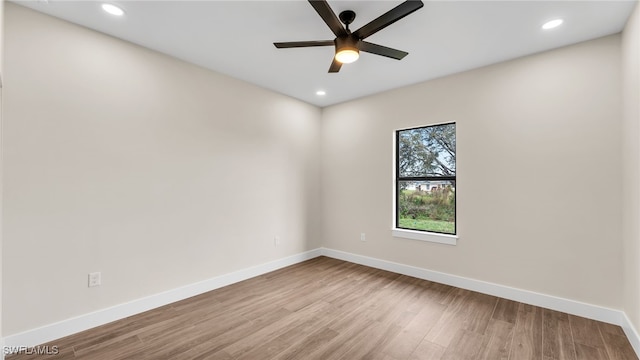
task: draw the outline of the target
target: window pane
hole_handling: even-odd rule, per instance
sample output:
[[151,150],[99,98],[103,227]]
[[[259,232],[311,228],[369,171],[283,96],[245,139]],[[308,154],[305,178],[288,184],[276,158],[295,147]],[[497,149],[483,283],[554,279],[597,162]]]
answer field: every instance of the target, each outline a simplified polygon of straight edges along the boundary
[[398,157],[399,177],[432,176],[455,176],[456,168],[456,147],[455,124],[447,124],[415,129],[404,130],[398,132]]
[[428,231],[451,234],[455,234],[455,181],[398,181],[398,222],[397,227],[407,229]]

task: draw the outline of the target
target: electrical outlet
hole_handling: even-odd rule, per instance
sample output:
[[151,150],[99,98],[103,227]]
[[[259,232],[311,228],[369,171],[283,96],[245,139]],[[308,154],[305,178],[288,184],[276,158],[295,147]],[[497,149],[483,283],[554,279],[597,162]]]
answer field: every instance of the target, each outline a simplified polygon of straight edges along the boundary
[[92,272],[94,273],[89,273],[88,278],[88,285],[89,287],[93,287],[100,286],[101,284],[101,273],[99,272]]
[[280,242],[280,238],[279,236],[275,236],[274,239],[274,245],[275,247],[279,246]]
[[365,233],[361,233],[360,236],[360,240],[362,241],[366,241],[366,235]]

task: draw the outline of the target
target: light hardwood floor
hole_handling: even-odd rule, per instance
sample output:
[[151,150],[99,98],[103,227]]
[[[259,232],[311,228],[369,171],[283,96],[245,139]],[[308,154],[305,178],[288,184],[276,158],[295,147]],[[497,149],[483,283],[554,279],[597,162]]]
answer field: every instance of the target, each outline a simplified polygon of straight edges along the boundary
[[14,355],[6,359],[80,359],[103,360],[136,359],[365,359],[387,360],[418,359],[445,360],[486,359],[540,360],[563,359],[587,360],[592,359],[637,359],[628,341],[620,327],[495,297],[324,257],[320,257],[242,282],[45,344],[59,347],[59,354],[55,356]]

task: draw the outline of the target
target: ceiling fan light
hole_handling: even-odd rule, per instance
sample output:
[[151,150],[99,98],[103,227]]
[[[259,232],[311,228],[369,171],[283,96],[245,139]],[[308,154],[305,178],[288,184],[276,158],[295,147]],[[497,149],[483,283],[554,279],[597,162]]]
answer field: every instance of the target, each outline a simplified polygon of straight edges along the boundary
[[351,47],[343,47],[336,53],[335,58],[338,62],[345,64],[352,63],[359,59],[359,51],[357,48]]

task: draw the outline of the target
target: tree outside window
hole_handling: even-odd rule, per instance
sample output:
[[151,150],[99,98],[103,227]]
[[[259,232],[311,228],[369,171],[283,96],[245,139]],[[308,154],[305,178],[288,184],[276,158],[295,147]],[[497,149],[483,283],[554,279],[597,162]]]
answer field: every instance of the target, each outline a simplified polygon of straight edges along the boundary
[[396,131],[396,228],[450,234],[456,234],[456,128],[455,123],[443,124]]

